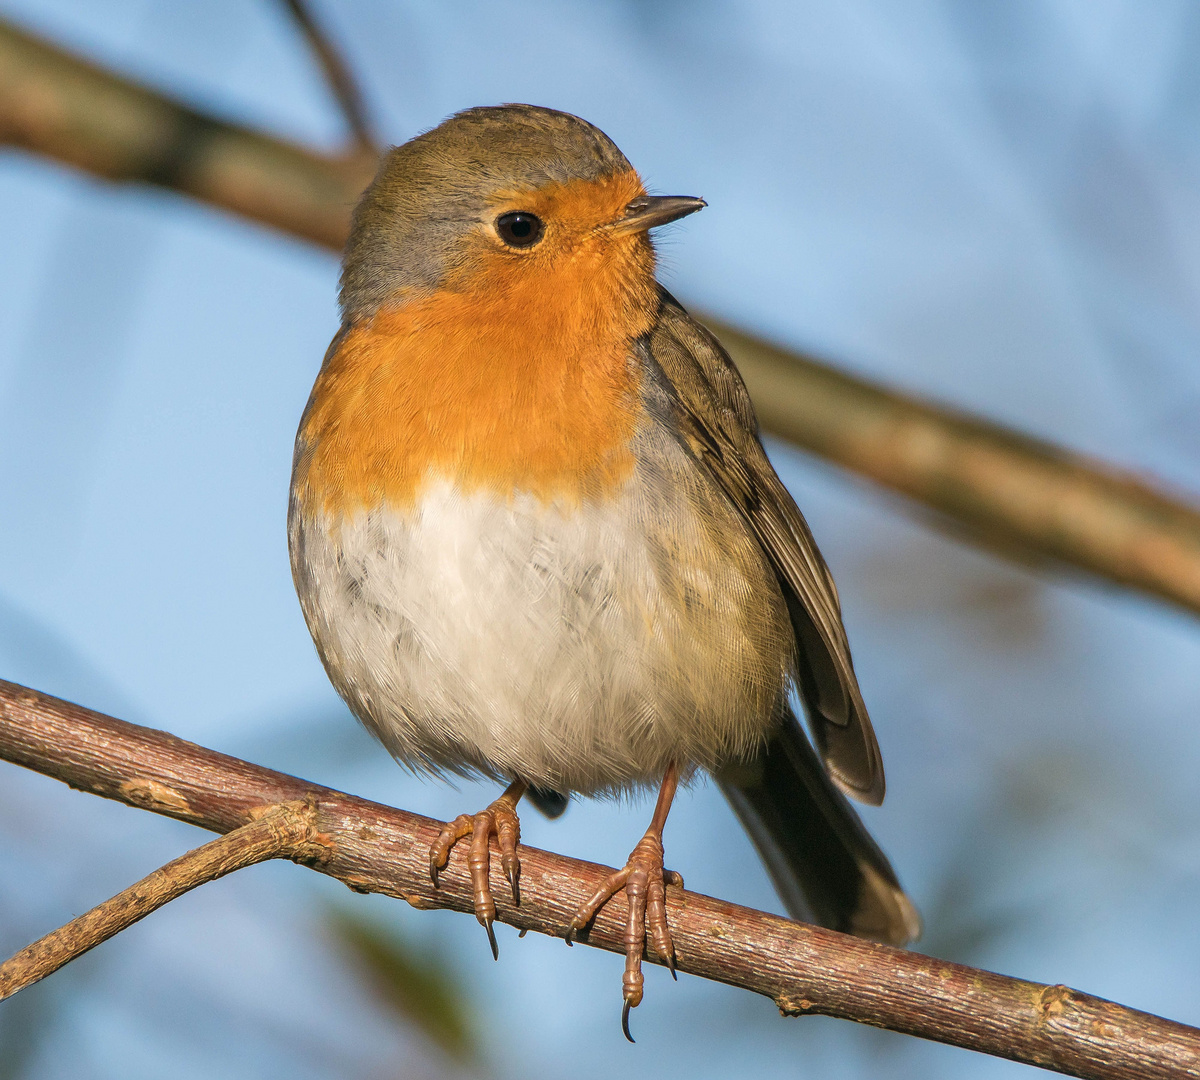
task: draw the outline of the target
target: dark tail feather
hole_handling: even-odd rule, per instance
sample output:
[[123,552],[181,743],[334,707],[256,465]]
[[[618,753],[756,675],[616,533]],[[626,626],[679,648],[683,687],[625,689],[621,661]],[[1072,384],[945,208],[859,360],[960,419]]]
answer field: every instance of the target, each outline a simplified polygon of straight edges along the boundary
[[528,799],[543,815],[552,820],[561,816],[567,808],[570,797],[555,791],[531,786],[528,790]]
[[718,777],[720,786],[754,842],[789,913],[794,918],[885,943],[903,945],[919,936],[922,929],[919,914],[900,886],[888,861],[843,794],[835,787],[795,718],[789,714],[781,730],[769,743],[764,754],[751,765],[732,769]]

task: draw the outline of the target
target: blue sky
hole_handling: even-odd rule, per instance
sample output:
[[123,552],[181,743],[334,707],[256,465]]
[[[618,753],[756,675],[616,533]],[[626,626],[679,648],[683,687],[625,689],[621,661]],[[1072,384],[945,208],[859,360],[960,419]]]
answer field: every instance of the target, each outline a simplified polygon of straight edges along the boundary
[[[670,3],[423,5],[356,0],[317,6],[357,69],[385,137],[399,142],[464,106],[518,100],[573,110],[606,129],[657,192],[704,195],[710,208],[667,231],[661,278],[687,304],[895,385],[953,403],[1200,493],[1200,12],[1180,2]],[[406,776],[358,730],[324,679],[290,588],[284,526],[292,433],[335,322],[336,261],[326,253],[159,192],[117,189],[8,151],[0,170],[0,675],[313,779],[443,818],[492,798],[485,786],[448,786]],[[963,546],[869,486],[774,442],[769,447],[838,577],[855,657],[888,767],[888,802],[865,815],[925,913],[930,951],[1038,980],[1059,982],[1198,1024],[1197,938],[1200,637],[1194,617],[1081,580],[1033,573]],[[768,1001],[686,977],[677,986],[653,970],[630,1049],[618,1030],[620,959],[502,930],[499,965],[471,920],[348,895],[294,867],[262,867],[202,889],[0,1010],[0,1038],[23,1077],[444,1075],[448,1062],[367,993],[328,934],[330,906],[368,912],[436,954],[469,990],[488,1053],[481,1073],[607,1076],[613,1065],[696,1079],[760,1069],[783,1076],[1002,1077],[1024,1068],[821,1019],[781,1020]],[[275,3],[0,0],[0,14],[211,111],[331,149],[342,127],[300,38]],[[198,841],[202,834],[0,766],[0,948],[11,951]],[[679,800],[666,832],[668,859],[699,890],[778,911],[766,877],[716,790],[701,785]],[[618,864],[643,830],[649,806],[589,803],[554,824],[526,816],[527,843]]]

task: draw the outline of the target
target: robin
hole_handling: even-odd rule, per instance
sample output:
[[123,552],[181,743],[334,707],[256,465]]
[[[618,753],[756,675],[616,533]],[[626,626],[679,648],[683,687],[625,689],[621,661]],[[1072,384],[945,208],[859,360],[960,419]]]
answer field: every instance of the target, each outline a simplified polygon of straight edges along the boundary
[[[304,615],[328,675],[352,711],[400,762],[435,774],[481,774],[509,786],[488,808],[448,823],[428,855],[434,883],[453,846],[468,837],[476,913],[496,953],[489,845],[494,837],[515,902],[519,902],[518,803],[524,795],[553,817],[576,795],[608,795],[660,785],[651,824],[625,865],[580,909],[565,932],[569,942],[619,890],[629,899],[623,1025],[643,994],[641,963],[646,937],[674,970],[664,891],[683,882],[663,865],[663,828],[678,784],[703,771],[714,777],[751,835],[790,914],[853,934],[902,945],[919,933],[918,915],[845,796],[878,805],[885,791],[880,753],[855,676],[834,583],[803,517],[764,454],[747,390],[723,346],[657,282],[650,230],[704,208],[701,198],[650,196],[627,159],[604,133],[576,116],[527,104],[469,109],[389,152],[355,212],[341,278],[342,323],[324,359],[296,438],[289,513],[291,567]],[[794,690],[804,703],[811,745],[789,702]]]

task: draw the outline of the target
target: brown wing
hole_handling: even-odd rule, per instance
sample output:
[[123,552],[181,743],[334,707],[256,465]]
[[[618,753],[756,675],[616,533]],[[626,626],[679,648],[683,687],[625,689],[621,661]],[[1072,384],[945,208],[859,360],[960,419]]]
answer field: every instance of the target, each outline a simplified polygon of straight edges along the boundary
[[663,289],[660,318],[650,340],[651,356],[673,389],[678,408],[676,418],[688,447],[724,490],[768,554],[783,588],[797,640],[799,687],[817,746],[833,779],[847,794],[873,805],[882,801],[885,785],[880,753],[855,675],[834,582],[802,514],[773,469],[759,440],[756,417],[747,390],[731,359],[715,337],[696,321]]

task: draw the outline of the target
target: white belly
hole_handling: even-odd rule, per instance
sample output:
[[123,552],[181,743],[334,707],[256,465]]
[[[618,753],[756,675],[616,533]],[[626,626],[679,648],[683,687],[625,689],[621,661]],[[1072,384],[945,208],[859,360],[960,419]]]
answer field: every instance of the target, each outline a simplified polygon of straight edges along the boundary
[[658,781],[670,760],[709,769],[752,753],[767,735],[788,680],[792,639],[779,589],[763,555],[727,506],[699,506],[697,483],[653,496],[635,477],[620,500],[568,511],[545,507],[526,495],[504,500],[482,493],[462,494],[446,481],[431,483],[412,511],[373,510],[339,521],[293,513],[289,528],[294,574],[304,613],[330,677],[350,706],[397,758],[415,767],[516,777],[559,791],[594,793]]

